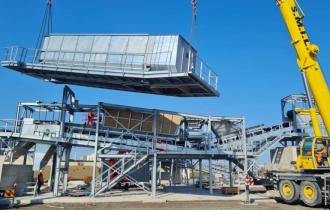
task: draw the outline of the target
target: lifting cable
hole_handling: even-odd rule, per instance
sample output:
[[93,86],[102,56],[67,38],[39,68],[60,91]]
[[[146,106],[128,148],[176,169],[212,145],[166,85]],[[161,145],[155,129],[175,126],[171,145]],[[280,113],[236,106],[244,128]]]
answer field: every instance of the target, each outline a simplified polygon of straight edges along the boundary
[[44,36],[48,35],[53,32],[52,31],[53,24],[52,23],[52,0],[47,0],[47,3],[44,15],[42,22],[42,23],[38,37],[36,45],[36,49],[39,49],[41,46]]
[[191,45],[195,44],[197,52],[198,52],[198,39],[197,16],[197,0],[193,0],[191,1],[192,7],[192,22],[190,32],[190,39]]
[[300,14],[302,17],[303,19],[305,16],[305,15],[298,1],[299,0],[294,0],[296,4],[298,9],[299,9]]

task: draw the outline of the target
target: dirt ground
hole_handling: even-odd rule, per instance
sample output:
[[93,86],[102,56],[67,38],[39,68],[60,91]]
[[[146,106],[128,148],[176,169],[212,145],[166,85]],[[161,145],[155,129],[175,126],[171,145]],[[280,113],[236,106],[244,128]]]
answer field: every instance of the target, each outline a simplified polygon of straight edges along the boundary
[[62,209],[65,210],[69,209],[82,210],[109,210],[107,209],[116,210],[180,210],[232,210],[243,210],[247,209],[252,210],[272,210],[279,209],[283,210],[287,209],[294,210],[306,210],[311,208],[305,207],[302,205],[288,205],[279,203],[269,202],[264,202],[256,204],[248,205],[244,205],[240,202],[236,201],[205,201],[201,202],[195,201],[197,202],[177,202],[155,203],[130,202],[122,203],[92,203],[70,204],[51,204],[19,206],[14,207],[13,209],[36,210],[58,210]]

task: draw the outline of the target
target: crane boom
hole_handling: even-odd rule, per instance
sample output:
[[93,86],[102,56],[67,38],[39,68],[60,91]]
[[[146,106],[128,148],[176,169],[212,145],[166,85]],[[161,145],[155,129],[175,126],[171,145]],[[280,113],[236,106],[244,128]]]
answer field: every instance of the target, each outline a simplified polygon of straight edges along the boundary
[[[303,21],[303,15],[299,10],[300,8],[296,0],[276,0],[278,6],[282,14],[285,23],[287,27],[292,40],[292,45],[294,46],[297,56],[297,62],[300,69],[307,83],[307,93],[309,88],[311,93],[314,98],[316,104],[325,126],[328,135],[330,135],[330,95],[328,86],[323,74],[320,66],[317,59],[317,55],[319,51],[319,47],[311,43],[304,26]],[[314,130],[316,136],[321,136],[321,132],[317,120],[315,108],[311,107],[310,112]]]

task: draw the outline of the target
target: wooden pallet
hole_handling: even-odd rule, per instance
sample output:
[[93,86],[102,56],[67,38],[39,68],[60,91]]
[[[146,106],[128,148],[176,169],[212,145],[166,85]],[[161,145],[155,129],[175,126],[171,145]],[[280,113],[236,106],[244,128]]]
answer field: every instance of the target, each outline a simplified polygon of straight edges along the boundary
[[228,195],[236,195],[240,193],[240,191],[238,187],[223,187],[222,190],[223,194]]

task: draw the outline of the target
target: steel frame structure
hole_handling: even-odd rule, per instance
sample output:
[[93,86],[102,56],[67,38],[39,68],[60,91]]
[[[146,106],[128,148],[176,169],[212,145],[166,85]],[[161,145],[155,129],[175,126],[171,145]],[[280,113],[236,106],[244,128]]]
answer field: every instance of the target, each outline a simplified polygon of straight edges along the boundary
[[[245,122],[243,117],[225,117],[193,115],[161,110],[140,108],[99,102],[97,105],[87,105],[79,104],[73,91],[65,86],[61,103],[48,103],[38,102],[18,104],[15,120],[0,120],[0,138],[7,146],[8,161],[13,162],[17,157],[25,153],[35,145],[40,144],[55,145],[53,163],[54,195],[63,195],[67,190],[68,171],[71,147],[85,147],[94,148],[93,179],[91,197],[107,191],[124,179],[129,180],[142,189],[151,192],[152,197],[156,195],[157,166],[162,162],[171,163],[171,175],[175,163],[181,162],[184,167],[199,165],[198,171],[203,171],[202,160],[208,160],[208,166],[210,186],[212,182],[212,171],[216,169],[211,160],[229,160],[229,170],[232,170],[232,162],[248,175],[253,176],[251,170],[257,159],[269,148],[280,142],[292,141],[301,137],[302,133],[296,132],[292,123],[286,123],[268,128],[262,125],[245,129]],[[186,123],[177,124],[177,132],[169,134],[160,133],[158,122],[159,113],[171,114],[180,116]],[[151,189],[135,180],[130,174],[142,167],[150,164],[152,165],[151,176]],[[115,116],[109,109],[128,111],[143,113],[140,121],[134,124],[123,124],[130,118],[125,119]],[[80,114],[86,115],[87,111],[95,113],[95,126],[83,125]],[[152,125],[150,130],[146,131],[134,129],[149,121]],[[105,119],[110,119],[117,125],[110,127],[104,126]],[[63,188],[61,192],[59,187],[60,177],[62,177]],[[101,165],[101,173],[97,176],[97,165]],[[61,170],[60,163],[64,158],[65,166]],[[230,124],[230,130],[222,129]],[[114,164],[109,164],[109,160],[114,160]],[[232,186],[232,178],[230,173],[230,183]],[[59,176],[62,170],[64,176]],[[212,186],[209,193],[213,193]]]
[[[62,103],[48,103],[38,102],[18,104],[16,118],[11,121],[2,121],[6,129],[0,131],[0,136],[3,141],[13,145],[7,153],[10,157],[9,162],[13,162],[14,157],[25,152],[38,144],[56,145],[56,151],[54,152],[53,163],[54,196],[63,195],[67,191],[68,169],[71,149],[73,146],[94,148],[94,155],[92,191],[91,195],[95,196],[111,188],[117,182],[124,178],[131,180],[138,186],[146,190],[147,188],[141,186],[130,174],[140,166],[148,163],[153,160],[151,193],[155,197],[156,189],[156,168],[160,161],[187,160],[208,160],[211,166],[211,159],[227,159],[228,157],[217,144],[217,139],[212,130],[212,124],[226,121],[238,124],[244,119],[237,117],[220,117],[192,115],[153,109],[148,109],[103,103],[95,105],[79,105],[74,93],[69,88],[65,86],[63,96]],[[182,131],[174,134],[162,134],[157,131],[157,117],[159,113],[174,114],[180,116],[188,122],[177,126]],[[133,127],[125,127],[121,121],[108,111],[109,107],[119,110],[132,110],[144,113],[147,117]],[[100,123],[96,123],[94,127],[77,123],[77,113],[92,112],[96,113],[95,121],[100,122],[108,116],[119,124],[120,129],[116,128],[105,127]],[[152,132],[144,132],[133,130],[148,119],[152,120]],[[121,168],[111,166],[103,160],[115,159]],[[97,164],[101,163],[103,168],[101,176],[96,176]],[[107,180],[114,172],[121,175],[115,181]],[[23,143],[33,143],[24,151],[19,151]],[[63,185],[62,192],[59,187],[61,176]],[[64,159],[65,167],[61,168],[61,160]],[[190,140],[189,132],[193,133]],[[195,130],[191,127],[200,127]],[[105,173],[107,178],[103,179]],[[63,176],[59,175],[63,171]],[[210,192],[212,193],[212,186]]]

